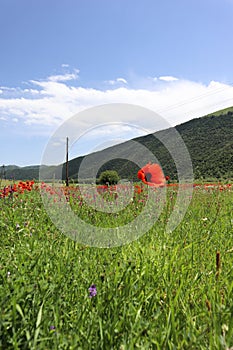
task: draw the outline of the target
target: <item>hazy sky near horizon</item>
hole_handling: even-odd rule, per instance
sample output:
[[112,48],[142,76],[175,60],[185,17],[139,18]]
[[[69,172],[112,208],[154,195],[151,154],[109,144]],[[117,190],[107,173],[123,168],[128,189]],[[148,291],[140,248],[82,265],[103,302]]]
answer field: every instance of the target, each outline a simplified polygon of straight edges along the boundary
[[[27,165],[40,164],[46,144],[57,128],[74,115],[91,107],[113,103],[122,103],[138,105],[160,114],[170,125],[174,126],[183,122],[233,105],[233,55],[232,40],[233,0],[65,0],[34,1],[28,0],[0,0],[0,135],[0,165],[5,164]],[[102,143],[110,144],[114,140],[124,140],[138,135],[143,128],[142,120],[134,121],[134,128],[121,126],[121,117],[117,120],[109,115],[109,125],[87,132],[72,156],[78,156],[88,152]],[[158,128],[155,122],[154,129]]]

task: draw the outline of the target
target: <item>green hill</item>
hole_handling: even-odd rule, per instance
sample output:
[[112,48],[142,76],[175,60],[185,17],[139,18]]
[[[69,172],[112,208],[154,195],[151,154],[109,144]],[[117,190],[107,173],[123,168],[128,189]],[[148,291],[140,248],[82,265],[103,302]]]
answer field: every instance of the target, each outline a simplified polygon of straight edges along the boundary
[[[209,115],[191,120],[175,127],[185,143],[191,157],[195,179],[210,179],[212,178],[217,179],[221,178],[224,179],[229,178],[233,179],[233,106]],[[121,178],[126,178],[136,180],[136,175],[139,168],[132,162],[118,158],[117,155],[121,154],[124,158],[124,153],[130,153],[130,141],[123,144],[114,146],[103,151],[90,155],[90,164],[93,167],[99,163],[99,159],[103,159],[103,153],[106,153],[106,158],[109,154],[112,160],[107,162],[100,168],[99,172],[109,169],[116,170],[119,174]],[[165,136],[165,140],[170,138],[169,129],[134,139],[136,141],[145,146],[154,154],[162,166],[165,175],[169,175],[173,180],[177,179],[176,166],[169,152],[156,137],[159,134]],[[79,166],[82,158],[77,158],[69,161],[69,174],[71,178],[76,178]],[[86,178],[91,177],[92,171],[91,166],[87,169]],[[169,142],[173,145],[173,139]],[[151,159],[145,160],[145,163]]]
[[176,128],[181,135],[188,148],[192,161],[195,175],[197,178],[201,176],[204,178],[213,177],[218,178],[222,177],[227,178],[233,178],[233,108],[229,108],[215,113],[214,113],[205,117],[199,118],[177,126]]
[[[213,178],[222,179],[233,179],[233,107],[231,107],[202,117],[190,120],[175,127],[185,143],[190,155],[192,161],[194,174],[196,179],[209,179]],[[88,164],[82,177],[91,178],[95,177],[94,168],[99,166],[100,161],[105,157],[112,160],[108,161],[99,169],[98,174],[103,171],[109,169],[116,170],[119,174],[121,178],[136,180],[136,175],[139,168],[134,162],[132,156],[134,150],[131,142],[125,142],[102,151],[94,153],[85,157],[89,164]],[[161,164],[165,175],[169,175],[173,180],[177,179],[177,173],[175,164],[169,152],[157,138],[157,136],[165,136],[174,147],[176,147],[175,142],[170,135],[170,128],[159,132],[134,139],[153,153]],[[29,179],[38,179],[39,173],[39,165],[27,167],[6,166],[2,172],[5,178],[18,180]],[[80,157],[69,160],[69,178],[76,180],[80,164],[84,157]],[[57,166],[46,167],[46,176],[51,179],[56,178],[59,173]],[[63,179],[65,179],[65,165],[63,165]],[[132,161],[124,159],[129,154]],[[135,155],[135,160],[141,157],[139,154]],[[145,164],[150,160],[149,158],[145,160]]]

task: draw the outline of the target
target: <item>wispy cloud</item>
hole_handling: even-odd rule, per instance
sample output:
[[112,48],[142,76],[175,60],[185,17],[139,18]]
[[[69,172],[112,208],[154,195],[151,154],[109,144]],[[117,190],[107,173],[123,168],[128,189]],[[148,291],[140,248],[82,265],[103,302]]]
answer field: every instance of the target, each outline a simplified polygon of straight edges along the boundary
[[162,81],[169,82],[177,81],[178,79],[178,78],[171,76],[160,76],[158,79]]
[[117,78],[117,82],[118,82],[122,83],[127,84],[127,80],[123,78]]
[[106,81],[107,84],[114,85],[124,84],[128,84],[127,80],[125,78],[119,77],[119,78],[114,79],[116,80],[110,80]]
[[[48,77],[48,80],[54,82],[62,82],[67,81],[74,80],[78,79],[79,70],[77,69],[75,69],[73,73],[68,73],[56,75],[52,75]],[[64,67],[66,67],[66,65],[61,65]]]

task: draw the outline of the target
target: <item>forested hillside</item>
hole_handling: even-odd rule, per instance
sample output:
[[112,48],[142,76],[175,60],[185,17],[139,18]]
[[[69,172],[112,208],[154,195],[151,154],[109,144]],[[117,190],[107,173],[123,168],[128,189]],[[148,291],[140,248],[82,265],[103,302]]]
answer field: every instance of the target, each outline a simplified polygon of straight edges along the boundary
[[[196,179],[209,179],[213,178],[218,179],[233,179],[233,107],[199,118],[193,119],[185,123],[175,126],[185,143],[190,155],[192,161],[194,173]],[[126,143],[114,146],[105,150],[89,155],[90,161],[90,167],[86,169],[86,178],[92,177],[92,169],[95,164],[98,166],[99,159],[103,157],[103,154],[110,155],[112,160],[105,163],[99,170],[98,175],[102,171],[110,169],[118,172],[121,178],[126,178],[132,180],[137,180],[136,175],[139,168],[134,162],[124,159],[125,150],[133,151],[130,147],[130,143]],[[169,152],[164,146],[156,137],[160,132],[133,139],[145,146],[155,155],[163,168],[165,175],[169,175],[171,179],[176,180],[177,176],[176,166]],[[27,167],[7,166],[1,167],[1,177],[9,179],[22,180],[38,179],[39,175],[39,165]],[[83,157],[79,157],[69,161],[69,178],[76,180],[79,167]],[[54,166],[46,168],[47,175],[48,179],[58,178],[59,169]],[[167,133],[169,138],[169,129],[162,131],[164,135]],[[65,165],[63,165],[63,180],[65,177]]]

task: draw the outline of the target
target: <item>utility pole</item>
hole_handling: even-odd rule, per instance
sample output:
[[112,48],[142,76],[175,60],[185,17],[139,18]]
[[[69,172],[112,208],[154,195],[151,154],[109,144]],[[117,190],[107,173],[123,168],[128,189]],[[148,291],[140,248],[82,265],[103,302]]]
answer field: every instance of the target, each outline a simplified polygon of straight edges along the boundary
[[66,139],[66,185],[68,188],[69,184],[68,169],[68,136]]

